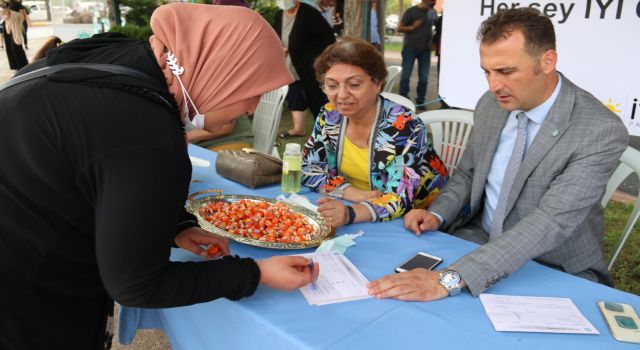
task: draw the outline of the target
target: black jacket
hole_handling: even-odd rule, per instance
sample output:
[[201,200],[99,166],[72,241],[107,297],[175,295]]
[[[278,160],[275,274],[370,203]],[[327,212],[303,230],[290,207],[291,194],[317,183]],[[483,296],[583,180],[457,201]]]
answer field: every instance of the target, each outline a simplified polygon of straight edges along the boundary
[[89,62],[125,65],[145,73],[152,78],[147,81],[82,69],[58,73],[19,84],[0,92],[0,214],[0,349],[64,348],[69,349],[100,349],[106,314],[112,306],[111,297],[125,305],[145,307],[169,307],[194,304],[222,297],[235,299],[252,294],[258,284],[259,269],[253,260],[232,258],[203,262],[169,262],[169,255],[176,233],[196,223],[183,207],[191,178],[191,167],[175,101],[168,105],[157,98],[172,99],[163,76],[147,42],[125,39],[102,38],[73,41],[49,53],[47,58],[23,69],[20,74],[47,64]]
[[[315,72],[313,68],[313,64],[316,58],[323,52],[325,48],[335,42],[335,37],[332,29],[318,10],[304,3],[300,3],[299,8],[289,38],[289,52],[294,66],[299,75],[304,88],[307,101],[311,110],[315,118],[319,113],[321,108],[327,101],[326,97],[319,87],[320,82],[316,80]],[[282,37],[282,17],[283,11],[279,10],[276,14],[274,28],[279,37]]]

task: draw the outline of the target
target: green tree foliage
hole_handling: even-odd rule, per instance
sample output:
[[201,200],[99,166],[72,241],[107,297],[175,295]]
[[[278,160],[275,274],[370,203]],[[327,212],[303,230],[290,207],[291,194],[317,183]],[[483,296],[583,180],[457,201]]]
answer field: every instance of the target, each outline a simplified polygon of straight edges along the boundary
[[151,28],[149,24],[142,26],[128,24],[124,26],[115,26],[110,28],[109,32],[115,32],[124,34],[129,37],[138,39],[143,40],[148,40],[152,33]]
[[121,5],[130,7],[131,9],[125,14],[126,26],[114,26],[108,31],[122,33],[129,37],[144,40],[148,40],[152,33],[149,22],[152,14],[156,8],[164,3],[163,1],[153,0],[120,0]]
[[251,4],[252,8],[267,20],[272,27],[274,26],[275,16],[276,13],[279,9],[274,2],[268,1],[253,1]]
[[[156,8],[165,2],[154,0],[121,0],[122,5],[131,7],[131,9],[126,15],[126,26],[115,26],[110,29],[110,32],[115,32],[122,33],[130,37],[144,40],[148,40],[152,33],[149,23],[151,15]],[[248,2],[254,10],[262,15],[272,26],[274,25],[275,15],[278,9],[274,1],[266,0],[249,0]],[[213,0],[197,0],[197,2],[211,4]]]
[[[398,14],[399,6],[399,0],[387,0],[386,5],[386,15],[397,14]],[[410,0],[403,0],[403,11],[407,11],[405,10],[412,6],[413,6]]]
[[132,9],[125,15],[126,19],[126,23],[138,26],[144,26],[149,24],[150,19],[151,15],[156,8],[163,3],[156,0],[119,0],[122,5],[130,7]]

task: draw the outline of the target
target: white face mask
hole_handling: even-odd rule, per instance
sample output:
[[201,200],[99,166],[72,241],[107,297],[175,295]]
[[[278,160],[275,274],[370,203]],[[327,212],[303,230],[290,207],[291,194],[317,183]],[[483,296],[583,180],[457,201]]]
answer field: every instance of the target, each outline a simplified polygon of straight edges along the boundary
[[[184,103],[181,113],[182,120],[185,128],[185,132],[188,132],[192,130],[200,130],[204,128],[204,115],[200,113],[192,100],[180,78],[180,75],[184,72],[184,68],[178,65],[177,59],[173,53],[167,51],[167,63],[170,69],[180,84]],[[189,108],[189,104],[192,105],[196,113],[192,120],[189,117],[190,112]]]
[[[204,116],[196,111],[196,115],[191,120],[189,117],[189,108],[186,102],[182,112],[182,119],[185,130],[186,133],[192,130],[202,130],[204,127]],[[186,94],[186,97],[189,97],[185,90],[182,94]],[[194,107],[195,109],[195,104]]]
[[296,5],[295,0],[277,0],[276,3],[277,6],[283,10],[287,11],[293,9],[295,6]]

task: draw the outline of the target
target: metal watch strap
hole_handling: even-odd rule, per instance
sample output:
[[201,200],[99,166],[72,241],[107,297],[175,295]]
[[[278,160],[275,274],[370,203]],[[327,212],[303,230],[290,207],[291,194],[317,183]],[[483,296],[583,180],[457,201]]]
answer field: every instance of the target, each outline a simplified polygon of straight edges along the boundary
[[[439,282],[447,291],[450,297],[461,293],[461,286],[462,282],[460,274],[456,271],[452,269],[446,269],[440,272]],[[443,282],[443,276],[448,273],[454,273],[459,276],[458,277],[458,283],[456,286],[452,286],[448,285]]]

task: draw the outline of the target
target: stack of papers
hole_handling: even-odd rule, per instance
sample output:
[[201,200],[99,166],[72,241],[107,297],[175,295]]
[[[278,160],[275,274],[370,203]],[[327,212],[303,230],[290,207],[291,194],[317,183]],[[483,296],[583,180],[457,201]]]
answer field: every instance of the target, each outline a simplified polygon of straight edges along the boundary
[[320,265],[320,273],[317,280],[313,283],[299,289],[310,305],[322,305],[347,301],[358,300],[373,297],[368,294],[366,286],[369,282],[363,274],[342,254],[338,252],[319,252],[301,255]]
[[569,298],[535,297],[481,294],[480,299],[496,331],[529,332],[563,333],[582,334],[599,334],[598,330],[590,323]]

